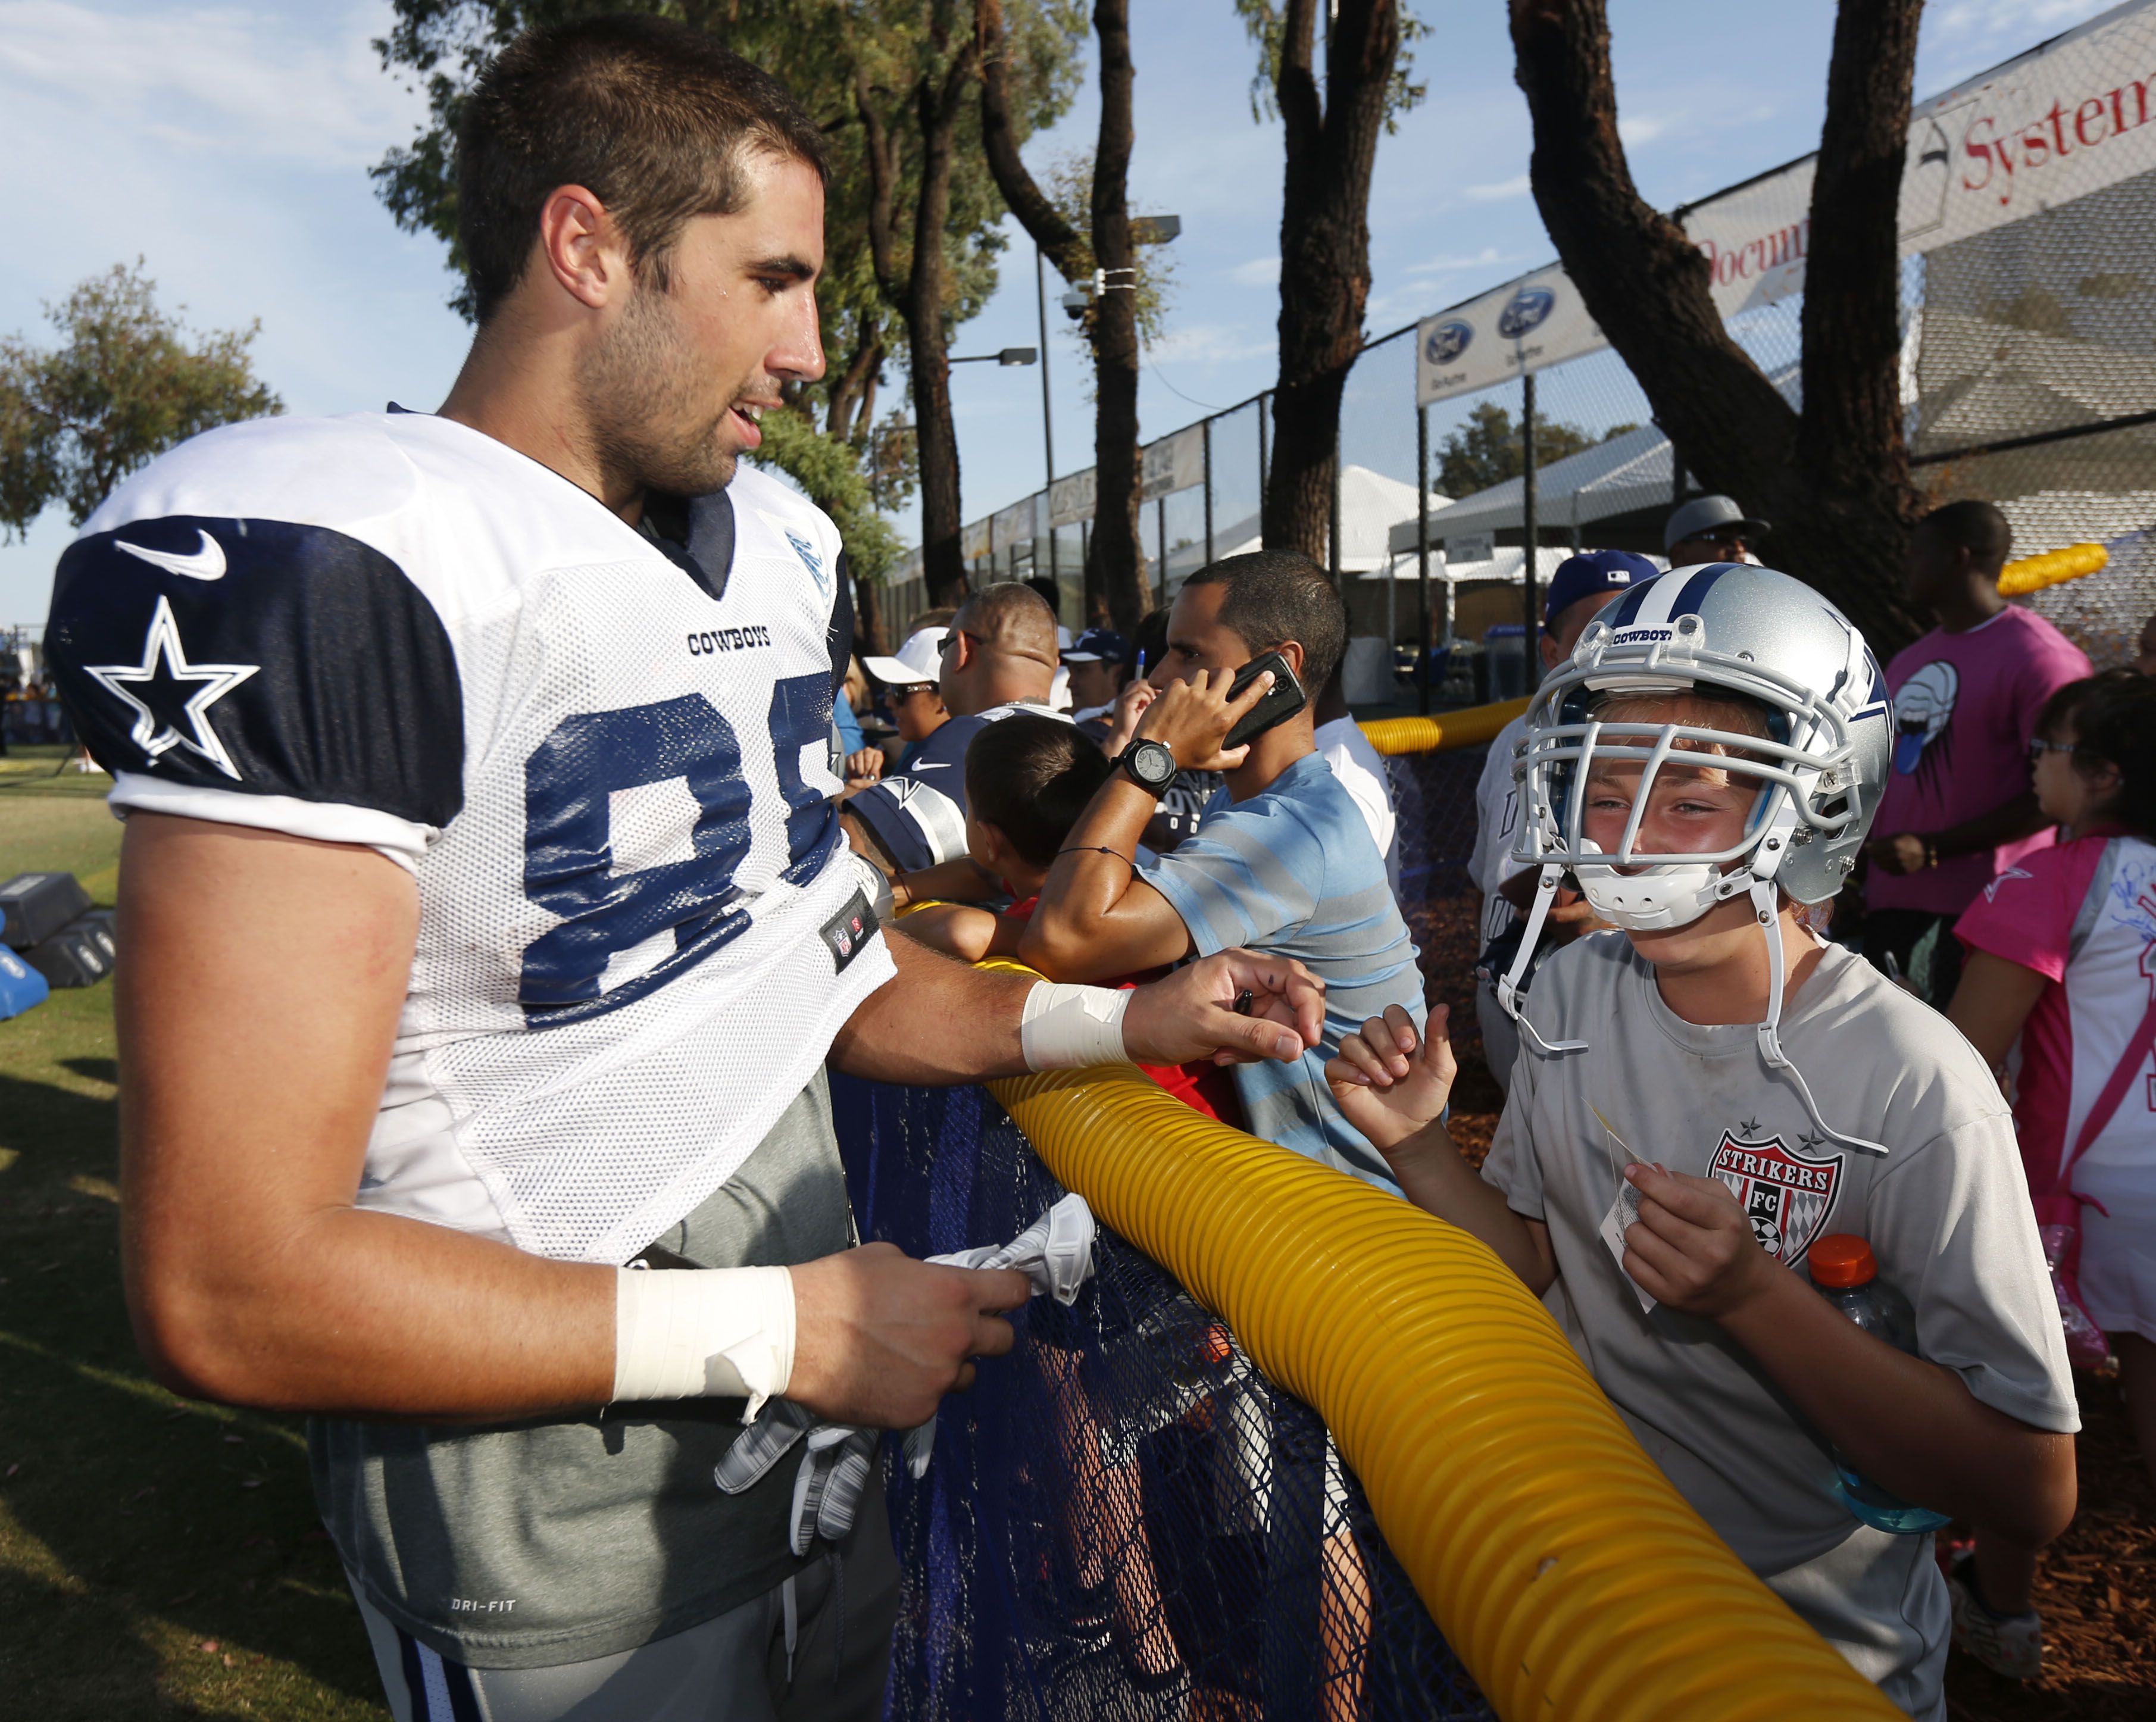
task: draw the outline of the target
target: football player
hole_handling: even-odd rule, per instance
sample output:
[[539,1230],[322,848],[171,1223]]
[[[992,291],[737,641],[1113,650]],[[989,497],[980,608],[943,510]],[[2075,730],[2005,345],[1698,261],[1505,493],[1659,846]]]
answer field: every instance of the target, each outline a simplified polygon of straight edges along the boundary
[[459,218],[479,329],[441,412],[262,421],[201,436],[123,485],[87,523],[59,566],[48,645],[78,729],[115,777],[129,954],[120,996],[126,1280],[137,1337],[161,1379],[185,1393],[309,1412],[317,1494],[399,1718],[742,1718],[879,1714],[896,1579],[877,1501],[842,1545],[790,1550],[792,1466],[731,1497],[711,1478],[743,1419],[778,1393],[843,1422],[915,1425],[1011,1338],[1023,1277],[929,1266],[854,1238],[823,1069],[931,1084],[1118,1058],[1295,1058],[1317,1038],[1322,991],[1293,964],[1232,952],[1126,995],[976,972],[879,931],[834,810],[828,760],[841,545],[824,514],[748,466],[784,386],[823,372],[814,288],[823,260],[824,153],[817,128],[776,83],[690,28],[625,16],[576,23],[512,42],[470,95],[459,143]]

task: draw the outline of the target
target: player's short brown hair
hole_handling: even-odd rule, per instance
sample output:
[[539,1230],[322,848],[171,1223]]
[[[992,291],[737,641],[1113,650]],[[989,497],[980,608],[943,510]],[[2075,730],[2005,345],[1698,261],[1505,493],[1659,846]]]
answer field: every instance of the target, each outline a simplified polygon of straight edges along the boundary
[[1092,797],[1115,769],[1097,745],[1069,722],[1036,714],[1018,713],[990,725],[976,735],[967,748],[965,771],[968,800],[972,813],[1003,833],[1024,858],[1034,866],[1049,867]]
[[477,320],[483,325],[516,287],[526,268],[546,198],[562,185],[579,184],[593,193],[622,228],[638,277],[665,292],[670,251],[685,223],[695,216],[737,213],[748,196],[741,164],[752,151],[803,161],[829,182],[828,155],[822,135],[791,94],[776,79],[690,26],[648,16],[607,15],[529,31],[515,38],[481,76],[466,100],[458,128],[457,223]]

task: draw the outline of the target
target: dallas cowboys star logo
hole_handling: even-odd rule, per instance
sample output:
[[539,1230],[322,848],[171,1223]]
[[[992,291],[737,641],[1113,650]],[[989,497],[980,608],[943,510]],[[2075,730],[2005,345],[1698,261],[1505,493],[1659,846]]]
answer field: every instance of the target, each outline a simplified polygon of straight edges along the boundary
[[85,667],[85,673],[136,712],[131,738],[152,761],[176,746],[187,748],[235,781],[241,776],[207,717],[211,706],[259,671],[260,665],[194,664],[188,661],[168,599],[161,595],[146,638],[141,664]]

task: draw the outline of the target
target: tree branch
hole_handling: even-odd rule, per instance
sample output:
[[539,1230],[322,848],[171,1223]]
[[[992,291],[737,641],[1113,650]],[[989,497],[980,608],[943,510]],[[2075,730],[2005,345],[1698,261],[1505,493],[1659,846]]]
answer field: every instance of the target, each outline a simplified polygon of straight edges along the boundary
[[856,62],[853,82],[855,104],[865,132],[865,158],[871,182],[866,224],[872,265],[880,290],[902,315],[906,314],[906,277],[898,266],[896,255],[895,204],[899,176],[896,141],[884,121],[865,69]]
[[1021,159],[1008,107],[1008,38],[1004,28],[1002,0],[977,0],[977,38],[979,44],[983,146],[990,170],[1000,192],[1029,236],[1067,281],[1075,284],[1085,273],[1083,242],[1081,234],[1040,189]]
[[1799,462],[1835,488],[1887,491],[1881,500],[1906,519],[1914,514],[1900,392],[1900,285],[1898,220],[1922,0],[1871,0],[1839,10],[1829,72],[1826,110],[1812,194],[1802,319],[1804,411],[1799,440]]

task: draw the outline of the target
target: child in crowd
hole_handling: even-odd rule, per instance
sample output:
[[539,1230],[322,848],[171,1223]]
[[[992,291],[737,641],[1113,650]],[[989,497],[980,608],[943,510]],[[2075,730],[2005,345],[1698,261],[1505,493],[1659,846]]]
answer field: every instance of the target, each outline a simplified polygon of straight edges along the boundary
[[[2041,807],[2061,828],[2059,845],[2026,854],[1991,883],[1954,926],[1969,958],[1948,1015],[1989,1064],[2011,1069],[2020,1153],[2038,1217],[2091,1321],[2111,1337],[2138,1446],[2156,1475],[2156,1110],[2152,1110],[2152,1043],[2156,1043],[2156,682],[2126,669],[2062,687],[2041,712],[2032,750]],[[1998,1672],[2027,1679],[2041,1671],[2041,1622],[2030,1605],[2035,1556],[1980,1526],[1973,1555],[1957,1562],[1953,1576],[1957,1640]]]
[[[970,742],[965,759],[968,856],[898,878],[892,885],[895,908],[924,904],[901,916],[898,928],[923,943],[967,961],[1018,956],[1019,938],[1034,912],[1042,884],[1071,828],[1115,768],[1094,742],[1060,719],[1021,712],[983,730]],[[1139,1068],[1179,1099],[1206,1115],[1242,1127],[1244,1114],[1230,1072],[1209,1064]],[[1014,900],[999,912],[981,905],[985,900],[1007,897]],[[1137,984],[1136,976],[1111,984]]]
[[[1440,1011],[1423,1039],[1396,1010],[1347,1039],[1327,1074],[1342,1110],[1383,1153],[1409,1199],[1482,1238],[1546,1304],[1651,1458],[1740,1558],[1892,1700],[1916,1717],[1940,1718],[1951,1612],[1928,1534],[1897,1535],[1857,1520],[1838,1492],[1835,1449],[1866,1480],[1920,1506],[1996,1526],[2031,1546],[2057,1535],[2073,1513],[2076,1407],[2041,1250],[1998,1087],[1959,1035],[1852,952],[1813,939],[1795,910],[1837,888],[1861,844],[1892,743],[1877,670],[1853,628],[1807,587],[1767,570],[1724,565],[1660,576],[1605,612],[1537,697],[1521,767],[1524,852],[1543,869],[1528,946],[1566,869],[1614,930],[1568,944],[1542,966],[1520,1022],[1523,1052],[1489,1158],[1479,1177],[1457,1153],[1440,1118],[1455,1070]],[[1794,1271],[1825,1233],[1861,1234],[1885,1280],[1913,1301],[1917,1356],[1860,1330]]]

